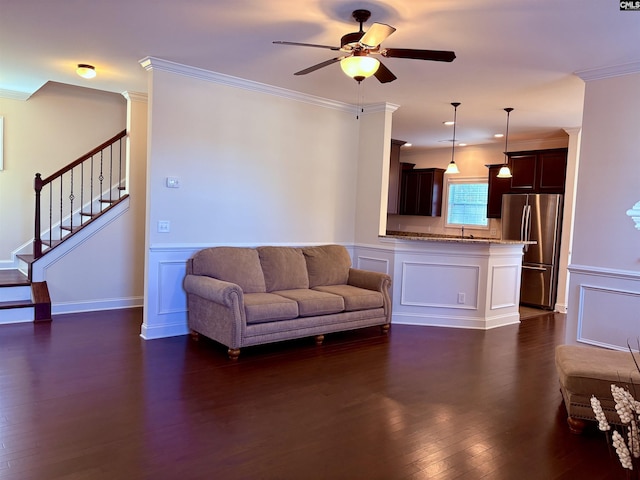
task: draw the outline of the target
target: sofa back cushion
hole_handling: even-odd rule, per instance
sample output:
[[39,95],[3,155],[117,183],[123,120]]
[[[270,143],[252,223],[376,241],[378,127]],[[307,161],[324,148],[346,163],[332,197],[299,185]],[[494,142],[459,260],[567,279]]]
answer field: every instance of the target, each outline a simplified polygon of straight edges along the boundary
[[303,253],[305,257],[309,278],[309,284],[310,288],[318,286],[347,284],[351,265],[351,259],[345,247],[338,245],[323,245],[325,246],[309,247],[303,248]]
[[208,276],[239,285],[245,293],[266,293],[265,281],[257,249],[238,247],[212,247],[197,252],[193,258],[193,274]]
[[264,276],[267,293],[278,290],[305,289],[309,289],[309,282],[306,261],[301,249],[289,247],[283,247],[265,246],[257,248]]

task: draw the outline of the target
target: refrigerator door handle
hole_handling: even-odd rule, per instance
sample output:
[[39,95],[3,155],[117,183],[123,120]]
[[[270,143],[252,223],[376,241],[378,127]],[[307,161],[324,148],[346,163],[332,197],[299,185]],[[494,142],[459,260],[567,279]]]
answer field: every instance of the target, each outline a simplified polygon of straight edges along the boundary
[[[520,223],[520,239],[528,242],[531,237],[531,205],[525,205],[522,211],[522,219]],[[524,248],[525,253],[530,250],[528,243]]]
[[530,266],[523,265],[522,268],[525,269],[537,271],[546,271],[546,269],[542,267],[538,267]]

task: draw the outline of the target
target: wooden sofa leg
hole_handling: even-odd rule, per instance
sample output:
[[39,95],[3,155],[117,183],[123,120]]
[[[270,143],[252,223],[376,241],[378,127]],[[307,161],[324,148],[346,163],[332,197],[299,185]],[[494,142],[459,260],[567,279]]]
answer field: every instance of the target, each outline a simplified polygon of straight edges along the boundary
[[325,337],[324,335],[316,335],[315,337],[315,341],[316,345],[322,345]]
[[198,341],[200,336],[200,335],[197,331],[193,330],[190,330],[190,334],[191,338],[195,341]]
[[385,325],[381,325],[381,332],[383,335],[388,334],[388,333],[390,329],[390,324],[383,324]]
[[238,358],[240,354],[240,349],[233,349],[229,348],[228,351],[228,356],[230,360],[236,361]]
[[584,420],[572,417],[568,417],[567,420],[569,427],[571,433],[579,435],[582,434],[586,426],[586,421]]

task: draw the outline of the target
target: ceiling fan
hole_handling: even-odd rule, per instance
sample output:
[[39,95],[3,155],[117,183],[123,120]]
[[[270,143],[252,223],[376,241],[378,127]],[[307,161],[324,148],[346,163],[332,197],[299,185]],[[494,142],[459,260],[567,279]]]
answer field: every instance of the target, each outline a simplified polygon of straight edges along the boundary
[[375,58],[368,55],[377,54],[387,58],[404,58],[435,61],[450,62],[456,58],[455,53],[451,51],[427,50],[396,48],[381,48],[380,44],[389,36],[396,31],[395,27],[380,23],[373,23],[367,31],[363,32],[363,24],[372,16],[369,10],[359,9],[352,12],[352,16],[360,25],[359,31],[346,34],[341,39],[340,47],[314,44],[282,41],[273,41],[274,44],[322,48],[344,52],[344,55],[330,59],[297,72],[293,75],[304,75],[335,63],[340,62],[343,70],[347,75],[359,82],[373,74],[382,83],[387,83],[393,81],[397,78],[391,71]]

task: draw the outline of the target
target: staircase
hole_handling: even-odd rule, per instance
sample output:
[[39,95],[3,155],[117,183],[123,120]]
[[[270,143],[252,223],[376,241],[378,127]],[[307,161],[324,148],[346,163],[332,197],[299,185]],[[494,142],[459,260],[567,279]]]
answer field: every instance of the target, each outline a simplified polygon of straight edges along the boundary
[[51,303],[47,283],[43,278],[34,278],[34,265],[62,244],[102,217],[127,198],[126,183],[126,158],[125,149],[126,129],[60,170],[43,179],[38,172],[34,180],[35,198],[34,240],[17,249],[15,257],[16,268],[0,270],[0,324],[24,322],[51,321]]

